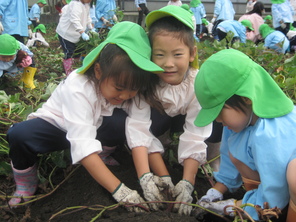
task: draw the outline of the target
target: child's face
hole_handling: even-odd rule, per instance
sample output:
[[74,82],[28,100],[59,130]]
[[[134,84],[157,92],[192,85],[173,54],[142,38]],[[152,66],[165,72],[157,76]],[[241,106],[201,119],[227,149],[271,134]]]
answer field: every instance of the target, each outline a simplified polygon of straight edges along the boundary
[[[105,78],[100,84],[100,90],[105,99],[111,104],[114,105],[119,105],[123,103],[123,102],[132,98],[135,97],[138,92],[138,90],[128,90],[123,86],[117,85],[113,78]],[[99,66],[99,64],[95,64],[95,74],[97,79],[100,80],[101,76],[101,72]]]
[[[254,114],[252,117],[252,110],[251,106],[249,106],[244,109],[245,113],[241,110],[239,109],[235,109],[227,104],[226,103],[220,113],[216,119],[216,121],[222,123],[224,127],[225,126],[237,133],[241,131],[246,128],[247,125],[250,124],[252,125],[256,122],[257,118]],[[249,123],[249,122],[251,118],[251,122]]]
[[15,55],[9,56],[0,55],[0,61],[7,62],[9,62],[14,59]]
[[188,46],[184,44],[182,40],[172,37],[168,32],[164,34],[158,34],[153,37],[152,57],[152,61],[162,68],[164,72],[158,75],[163,81],[167,83],[172,85],[176,85],[180,84],[183,80],[187,70],[189,66],[189,62],[193,61],[195,57],[195,52],[194,55],[190,55],[190,50]]

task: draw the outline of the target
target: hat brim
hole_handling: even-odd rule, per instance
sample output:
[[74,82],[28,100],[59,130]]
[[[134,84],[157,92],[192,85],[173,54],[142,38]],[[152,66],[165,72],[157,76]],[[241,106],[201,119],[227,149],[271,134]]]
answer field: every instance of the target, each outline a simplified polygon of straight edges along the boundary
[[195,125],[199,127],[203,127],[209,124],[215,120],[218,116],[222,109],[224,105],[224,103],[219,104],[219,105],[212,108],[204,109],[203,107],[198,114],[194,122]]

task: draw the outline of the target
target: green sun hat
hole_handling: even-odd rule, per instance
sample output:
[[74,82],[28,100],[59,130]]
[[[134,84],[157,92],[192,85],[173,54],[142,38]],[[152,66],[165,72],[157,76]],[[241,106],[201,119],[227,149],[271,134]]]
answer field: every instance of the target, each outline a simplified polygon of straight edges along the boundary
[[285,0],[271,0],[271,3],[274,4],[280,4],[285,2]]
[[103,48],[108,44],[115,44],[126,52],[135,65],[144,70],[149,71],[155,73],[160,73],[164,71],[164,70],[151,61],[151,48],[149,40],[147,35],[145,31],[142,27],[135,23],[127,21],[123,21],[125,22],[120,22],[114,25],[109,32],[107,38],[99,45],[94,49],[84,58],[82,67],[78,68],[78,73],[83,74],[96,60]]
[[190,7],[194,8],[201,4],[201,0],[194,0],[190,1]]
[[187,4],[183,4],[182,6],[169,5],[161,8],[159,10],[155,10],[149,13],[146,18],[146,26],[148,30],[153,23],[161,18],[166,17],[173,16],[191,29],[194,30],[195,27],[194,26],[192,19],[192,13],[190,10],[188,5]]
[[273,118],[285,115],[292,111],[294,106],[292,100],[289,99],[265,69],[253,61],[245,54],[235,49],[224,49],[210,56],[202,65],[194,83],[195,91],[196,96],[202,108],[194,121],[195,125],[200,127],[208,125],[217,118],[223,107],[226,101],[234,95],[237,95],[249,98],[252,102],[253,111],[258,117],[265,118]]
[[266,15],[268,16],[265,16],[264,20],[272,20],[272,16],[270,15]]
[[267,38],[265,37],[267,36],[271,33],[275,31],[273,28],[272,28],[267,24],[262,24],[261,26],[260,24],[259,31],[260,33],[263,38]]
[[0,51],[0,55],[9,56],[15,55],[18,51],[20,49],[20,45],[18,41],[12,36],[8,34],[4,34],[0,35],[0,46],[1,44]]
[[252,28],[252,24],[250,20],[246,19],[245,19],[241,21],[241,24],[253,31],[255,29]]
[[202,24],[207,25],[210,23],[204,18],[202,20]]
[[66,0],[66,2],[68,5],[71,1],[72,0]]
[[34,28],[33,31],[34,33],[37,32],[38,28],[42,33],[46,33],[46,29],[45,25],[41,24],[40,24]]
[[37,4],[40,3],[44,4],[45,6],[47,4],[46,0],[39,0],[37,3]]

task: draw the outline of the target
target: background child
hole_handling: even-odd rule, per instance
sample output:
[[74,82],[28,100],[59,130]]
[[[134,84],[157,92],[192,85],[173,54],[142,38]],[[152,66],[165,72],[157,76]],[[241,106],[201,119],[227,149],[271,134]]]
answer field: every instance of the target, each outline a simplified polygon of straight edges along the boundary
[[206,12],[204,6],[201,2],[200,0],[192,0],[190,3],[190,9],[192,12],[195,18],[196,24],[196,36],[199,37],[202,31],[202,20],[205,16],[206,18]]
[[[290,207],[289,211],[292,217],[288,217],[287,221],[294,221],[296,213],[295,200],[296,182],[295,173],[292,174],[292,169],[296,164],[296,146],[295,142],[296,130],[296,109],[292,101],[288,98],[265,70],[240,51],[232,49],[227,49],[214,54],[204,62],[195,81],[195,91],[197,98],[200,102],[202,109],[197,115],[195,122],[196,126],[203,127],[210,123],[215,119],[224,125],[220,150],[221,158],[220,171],[213,173],[217,182],[214,187],[208,190],[207,194],[200,199],[199,204],[220,214],[224,214],[223,208],[227,205],[234,205],[239,206],[246,203],[257,205],[264,209],[264,202],[268,203],[270,208],[277,207],[281,209],[287,206],[290,197]],[[241,200],[230,199],[216,202],[223,199],[223,195],[228,189],[231,193],[239,188],[243,182],[247,191]],[[254,220],[258,220],[258,214],[253,207],[247,206],[243,208]],[[231,213],[232,208],[228,207],[227,212]]]
[[47,4],[46,0],[40,0],[32,6],[29,13],[29,18],[32,23],[35,29],[36,26],[37,28],[37,26],[40,22],[41,8],[45,6]]
[[38,46],[42,45],[46,47],[49,47],[49,45],[48,43],[43,36],[42,33],[45,34],[46,34],[46,29],[45,25],[41,24],[38,25],[38,26],[34,28],[32,36],[32,38],[28,40],[27,44],[26,45],[27,47]]
[[135,0],[135,5],[138,11],[138,21],[137,21],[139,25],[142,25],[143,16],[145,15],[146,17],[150,11],[149,10],[147,6],[147,1],[145,0]]
[[95,13],[96,17],[98,21],[95,24],[95,28],[99,30],[100,28],[108,29],[116,23],[118,22],[116,14],[115,15],[116,5],[115,0],[96,0]]
[[289,0],[271,0],[272,6],[271,11],[272,9],[273,27],[274,29],[279,31],[286,35],[290,28],[290,24],[293,23],[293,14],[295,13],[293,8],[290,3]]
[[[193,33],[194,27],[190,12],[184,8],[170,5],[154,11],[149,14],[146,19],[146,23],[152,48],[152,61],[164,69],[164,73],[158,74],[156,89],[156,95],[163,108],[163,114],[154,109],[152,111],[152,123],[151,130],[154,135],[158,137],[170,129],[173,125],[177,128],[176,131],[183,131],[179,138],[178,153],[178,162],[184,166],[182,180],[178,182],[176,186],[172,188],[172,194],[176,201],[187,202],[192,202],[192,194],[194,187],[196,174],[200,165],[206,162],[207,148],[205,141],[211,134],[212,130],[212,124],[202,127],[195,127],[193,123],[193,112],[199,112],[200,106],[195,97],[193,87],[194,79],[197,74],[197,50]],[[165,175],[165,169],[161,164],[159,153],[153,153],[153,149],[149,149],[149,162],[150,166],[157,175]],[[181,214],[189,215],[191,211],[191,206],[180,204],[174,204],[174,210]],[[218,143],[219,141],[219,131],[218,133]]]
[[77,44],[81,38],[85,41],[89,41],[89,37],[86,31],[87,27],[89,30],[93,29],[92,22],[89,12],[90,12],[90,4],[93,0],[73,0],[64,7],[61,17],[60,17],[58,25],[56,29],[59,39],[61,45],[64,53],[63,65],[66,75],[68,75],[72,72],[72,68],[74,61],[73,59],[79,59],[80,55],[76,48],[76,42]]
[[278,31],[277,31],[272,28],[267,24],[262,24],[259,28],[260,33],[261,35],[264,40],[264,45],[265,47],[276,51],[280,53],[286,53],[289,49],[289,45],[290,45],[289,41],[285,35],[282,32]]
[[[37,161],[38,155],[59,150],[70,149],[73,164],[81,163],[98,183],[108,190],[117,202],[143,203],[143,200],[137,192],[128,188],[116,178],[103,162],[98,154],[102,151],[102,144],[97,138],[97,131],[102,123],[103,116],[111,116],[115,108],[125,109],[132,118],[141,105],[139,96],[151,97],[146,90],[150,81],[151,72],[161,72],[162,69],[150,61],[151,51],[148,38],[143,28],[132,22],[121,22],[113,27],[104,41],[86,56],[80,69],[76,70],[64,81],[59,85],[45,104],[35,112],[30,114],[27,121],[15,124],[9,129],[7,136],[10,148],[10,155],[16,187],[15,197],[8,202],[13,206],[21,202],[21,196],[30,196],[34,194],[38,186],[37,167]],[[138,212],[143,210],[137,207],[127,209]],[[112,134],[109,138],[114,138],[117,136]],[[146,132],[150,135],[148,126]]]

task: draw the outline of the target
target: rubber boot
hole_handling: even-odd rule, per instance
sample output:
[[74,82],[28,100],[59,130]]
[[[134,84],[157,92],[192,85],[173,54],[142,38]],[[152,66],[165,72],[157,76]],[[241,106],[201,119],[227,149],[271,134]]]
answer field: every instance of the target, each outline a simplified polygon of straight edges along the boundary
[[25,67],[23,72],[21,80],[25,83],[25,87],[32,89],[36,88],[34,84],[34,76],[36,72],[37,68],[31,67]]
[[290,200],[288,210],[286,221],[287,222],[295,222],[296,216],[296,206],[290,198]]
[[15,197],[10,200],[9,203],[10,206],[13,206],[22,202],[22,201],[26,202],[30,200],[30,198],[25,198],[30,196],[34,195],[36,191],[38,186],[37,166],[35,163],[35,165],[24,170],[18,170],[12,167],[13,171],[13,174],[16,185],[16,190],[13,195],[14,196],[19,196],[20,198]]
[[63,63],[64,70],[67,76],[73,71],[72,67],[74,62],[73,59],[74,58],[67,58],[69,59],[65,59],[64,58]]
[[112,153],[116,150],[117,146],[110,147],[106,146],[102,146],[102,150],[103,149],[101,153],[99,153],[99,155],[103,161],[106,165],[115,166],[116,166],[120,165],[114,158],[110,156]]

